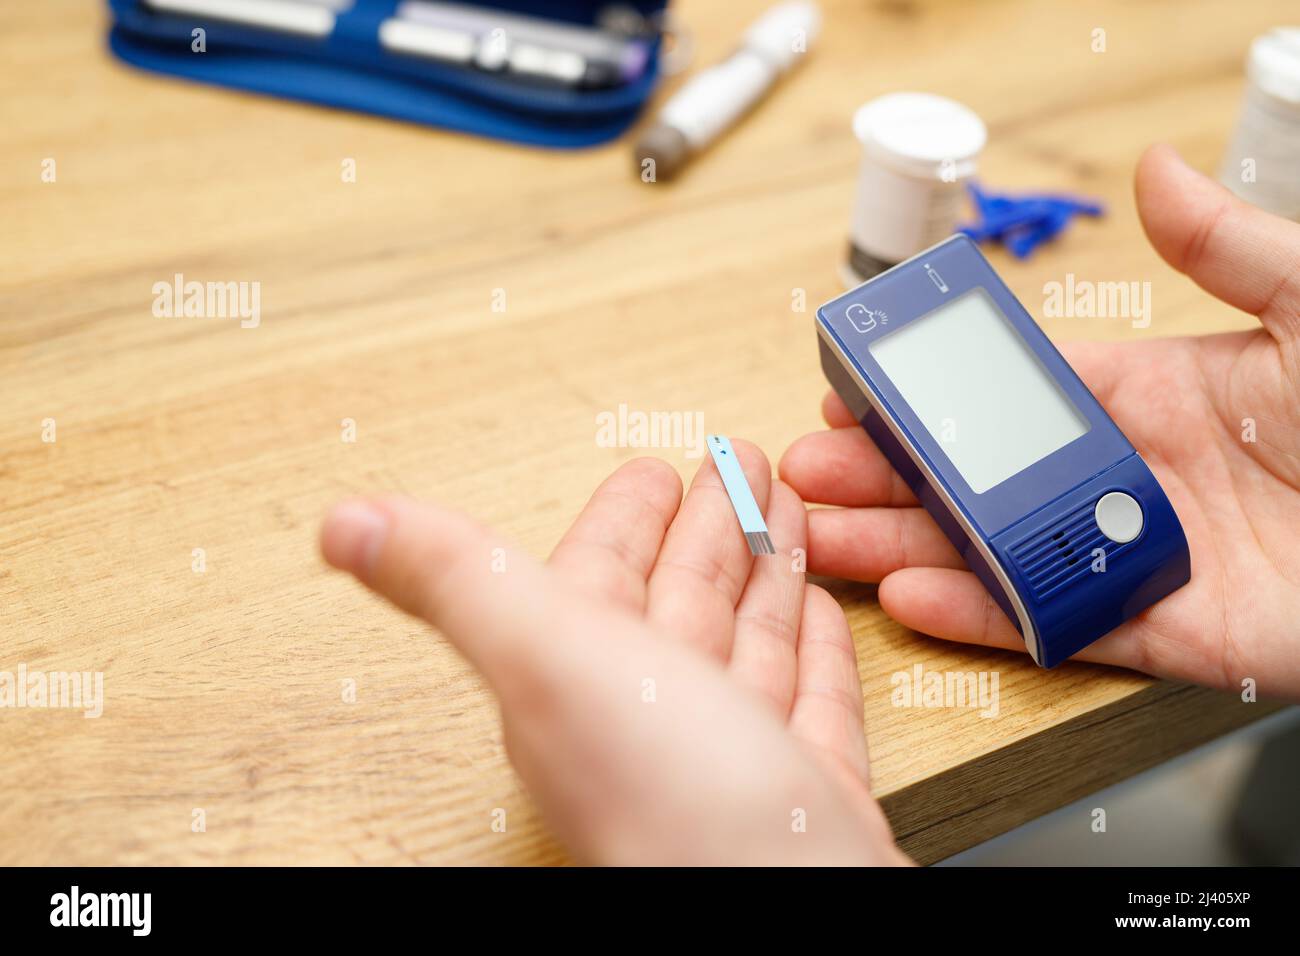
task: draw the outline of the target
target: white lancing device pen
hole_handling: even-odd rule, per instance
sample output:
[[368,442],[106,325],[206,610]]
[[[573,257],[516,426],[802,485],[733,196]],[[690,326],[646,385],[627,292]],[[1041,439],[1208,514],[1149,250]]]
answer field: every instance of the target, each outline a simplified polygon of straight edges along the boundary
[[752,107],[810,46],[819,29],[821,18],[817,4],[809,2],[788,2],[772,8],[749,28],[739,49],[726,60],[694,76],[665,105],[655,123],[645,131],[635,147],[638,172],[644,174],[647,160],[654,160],[654,179],[670,179],[679,171],[691,155],[707,146]]

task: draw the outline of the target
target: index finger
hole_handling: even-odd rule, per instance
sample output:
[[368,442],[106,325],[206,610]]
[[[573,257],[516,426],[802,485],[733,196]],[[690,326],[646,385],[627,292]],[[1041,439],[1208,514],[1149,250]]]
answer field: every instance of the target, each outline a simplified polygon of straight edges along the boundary
[[796,440],[784,453],[778,467],[779,474],[806,502],[851,507],[894,506],[916,506],[917,500],[901,477],[862,428],[852,425],[806,435]]
[[859,423],[847,406],[837,393],[832,388],[824,396],[821,407],[823,418],[832,429],[858,425]]
[[579,589],[612,601],[640,613],[645,609],[648,577],[658,555],[666,531],[676,515],[681,500],[682,483],[674,468],[656,458],[637,458],[621,466],[601,484],[548,559],[550,566]]

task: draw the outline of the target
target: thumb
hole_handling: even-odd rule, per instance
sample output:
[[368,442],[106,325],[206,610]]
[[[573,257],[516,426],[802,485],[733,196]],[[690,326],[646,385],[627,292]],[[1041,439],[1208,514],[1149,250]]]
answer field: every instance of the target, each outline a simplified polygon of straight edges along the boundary
[[321,551],[328,564],[354,574],[360,581],[410,614],[423,618],[441,631],[503,698],[509,687],[541,676],[550,647],[558,640],[571,640],[590,629],[591,619],[600,616],[600,609],[587,610],[580,595],[569,595],[548,569],[529,556],[510,547],[488,529],[451,509],[394,497],[374,499],[352,499],[336,505],[325,520],[321,534]]
[[1300,337],[1300,225],[1278,217],[1240,200],[1226,189],[1186,165],[1172,147],[1163,144],[1150,147],[1139,161],[1136,176],[1137,208],[1149,240],[1165,261],[1222,301],[1259,317],[1270,333],[1278,340]]

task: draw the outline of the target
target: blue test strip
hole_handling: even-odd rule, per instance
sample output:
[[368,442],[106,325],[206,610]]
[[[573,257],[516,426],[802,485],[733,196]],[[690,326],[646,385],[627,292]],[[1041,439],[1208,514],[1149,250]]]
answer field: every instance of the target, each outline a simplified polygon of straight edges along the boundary
[[722,479],[752,554],[776,554],[775,549],[762,515],[741,466],[727,436],[713,435],[707,439],[710,453]]

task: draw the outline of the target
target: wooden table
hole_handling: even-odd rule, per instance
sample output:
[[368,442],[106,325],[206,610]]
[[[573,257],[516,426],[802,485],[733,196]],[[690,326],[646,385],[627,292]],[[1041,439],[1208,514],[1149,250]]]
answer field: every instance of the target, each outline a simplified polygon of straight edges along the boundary
[[[986,118],[991,136],[981,173],[994,186],[1068,189],[1103,198],[1110,211],[1024,264],[995,253],[995,264],[1032,310],[1051,280],[1151,281],[1156,321],[1145,331],[1121,321],[1046,320],[1053,337],[1123,338],[1248,327],[1254,321],[1216,303],[1161,263],[1143,239],[1131,197],[1131,169],[1147,142],[1170,140],[1201,169],[1213,169],[1234,124],[1248,40],[1294,13],[1288,3],[998,4],[826,2],[830,27],[805,68],[676,184],[645,185],[634,176],[627,141],[579,154],[553,154],[141,75],[108,57],[101,4],[52,0],[0,6],[2,250],[0,278],[0,668],[103,671],[106,704],[99,720],[68,710],[0,709],[0,863],[551,863],[565,860],[506,763],[493,702],[473,673],[437,638],[321,565],[315,536],[326,505],[348,493],[390,489],[455,503],[545,554],[606,472],[639,450],[597,447],[596,414],[618,409],[703,412],[707,428],[755,440],[775,459],[792,439],[817,427],[823,390],[809,312],[792,311],[793,290],[804,289],[810,309],[835,294],[859,154],[848,121],[861,101],[893,89],[923,89],[958,97]],[[906,851],[931,862],[1264,715],[1266,706],[1090,665],[1041,672],[1020,656],[953,647],[901,629],[883,616],[869,587],[840,586],[858,643],[877,787]],[[1001,713],[891,707],[891,674],[924,669],[1000,672]],[[154,282],[186,279],[260,282],[262,324],[153,315]],[[763,2],[675,5],[696,34],[698,63],[724,55]],[[689,476],[697,464],[671,448],[660,453]],[[507,832],[492,831],[493,809],[507,809]],[[356,183],[342,182],[344,160],[356,160]],[[1105,30],[1106,52],[1092,52],[1094,28]],[[55,159],[56,182],[42,182],[45,159]]]

